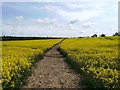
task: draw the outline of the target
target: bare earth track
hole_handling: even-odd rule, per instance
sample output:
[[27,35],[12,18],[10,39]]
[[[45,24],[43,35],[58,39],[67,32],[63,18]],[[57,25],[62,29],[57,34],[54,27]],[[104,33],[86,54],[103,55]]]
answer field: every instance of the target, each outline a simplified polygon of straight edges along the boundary
[[55,45],[53,48],[46,53],[43,59],[36,63],[36,67],[33,72],[31,76],[27,79],[26,85],[23,86],[23,88],[80,88],[80,75],[75,72],[64,60],[64,59],[57,49],[58,49],[58,45]]

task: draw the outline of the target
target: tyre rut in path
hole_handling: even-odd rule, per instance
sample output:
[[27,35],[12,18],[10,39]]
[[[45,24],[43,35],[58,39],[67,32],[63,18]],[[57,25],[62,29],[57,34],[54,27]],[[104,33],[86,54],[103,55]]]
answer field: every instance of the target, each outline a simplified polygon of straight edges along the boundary
[[23,86],[23,88],[80,88],[80,75],[75,72],[64,60],[64,59],[57,49],[59,48],[58,44],[56,45],[45,54],[44,58],[36,63],[35,69],[34,69],[32,74],[27,80],[26,85]]

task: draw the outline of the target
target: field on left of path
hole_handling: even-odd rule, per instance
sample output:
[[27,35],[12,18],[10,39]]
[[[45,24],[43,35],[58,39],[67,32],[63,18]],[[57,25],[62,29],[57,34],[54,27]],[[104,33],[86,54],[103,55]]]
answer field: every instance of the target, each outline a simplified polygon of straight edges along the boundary
[[48,39],[44,40],[29,40],[7,41],[2,41],[2,81],[1,79],[2,87],[4,88],[8,88],[12,87],[13,88],[19,85],[21,85],[23,80],[24,80],[25,76],[27,76],[31,70],[30,69],[33,63],[41,59],[46,51],[51,48],[57,43],[61,41],[61,39]]

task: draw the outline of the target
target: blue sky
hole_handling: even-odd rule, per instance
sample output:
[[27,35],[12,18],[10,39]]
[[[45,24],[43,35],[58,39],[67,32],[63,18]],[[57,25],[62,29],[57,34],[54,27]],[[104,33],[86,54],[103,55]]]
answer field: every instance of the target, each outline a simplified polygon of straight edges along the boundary
[[8,2],[5,0],[6,2],[2,2],[2,4],[0,4],[0,8],[2,8],[2,26],[2,33],[3,35],[22,36],[56,36],[71,37],[86,36],[90,36],[94,34],[95,33],[99,35],[103,33],[107,35],[112,35],[116,32],[118,31],[118,2],[117,0],[113,1],[105,2],[98,2],[93,0],[92,2],[85,0],[85,2],[83,2],[80,0],[78,1],[80,2],[34,2],[36,1],[32,2],[14,2],[14,0],[10,1],[12,2]]

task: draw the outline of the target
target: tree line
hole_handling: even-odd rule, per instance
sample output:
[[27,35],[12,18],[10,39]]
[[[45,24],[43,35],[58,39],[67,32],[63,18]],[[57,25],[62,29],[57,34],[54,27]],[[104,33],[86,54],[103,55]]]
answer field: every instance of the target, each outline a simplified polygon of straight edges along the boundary
[[[120,36],[120,32],[115,32],[117,33],[113,34],[113,36]],[[101,34],[100,37],[105,37],[107,35],[105,34]],[[99,35],[95,34],[90,37],[97,37]]]
[[21,37],[9,36],[2,36],[1,35],[0,40],[4,41],[15,40],[32,40],[45,39],[60,39],[62,37]]

